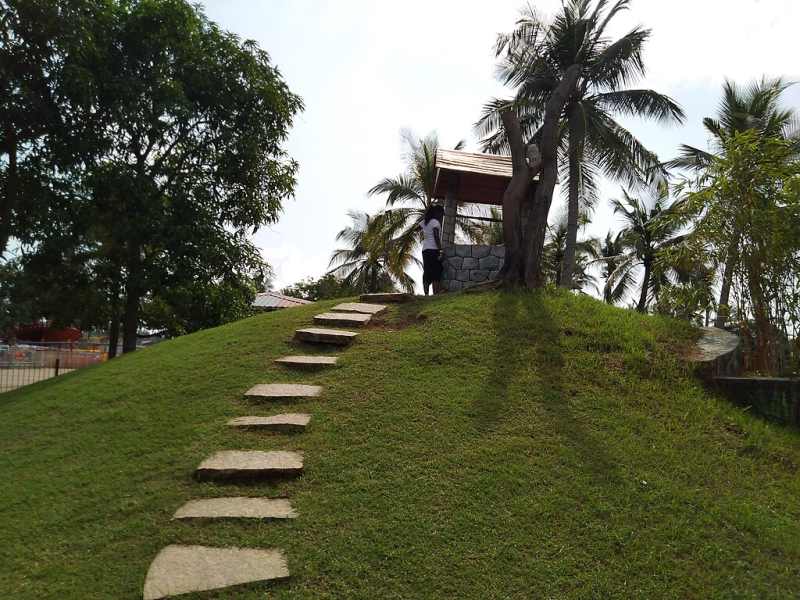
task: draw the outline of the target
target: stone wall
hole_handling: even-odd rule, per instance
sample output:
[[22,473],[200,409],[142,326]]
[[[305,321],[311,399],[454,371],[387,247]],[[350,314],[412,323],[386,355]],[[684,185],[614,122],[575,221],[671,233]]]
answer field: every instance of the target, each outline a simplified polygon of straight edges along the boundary
[[446,291],[458,291],[486,281],[495,279],[503,264],[505,253],[505,246],[473,245],[451,245],[444,248],[442,288]]

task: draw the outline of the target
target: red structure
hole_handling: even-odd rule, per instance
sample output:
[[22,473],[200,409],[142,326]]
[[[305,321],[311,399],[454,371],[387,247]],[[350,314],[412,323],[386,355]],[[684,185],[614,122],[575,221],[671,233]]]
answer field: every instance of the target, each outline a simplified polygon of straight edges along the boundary
[[70,327],[58,329],[50,327],[49,324],[41,323],[18,326],[16,332],[16,337],[19,341],[34,342],[74,342],[79,341],[82,331],[74,327]]

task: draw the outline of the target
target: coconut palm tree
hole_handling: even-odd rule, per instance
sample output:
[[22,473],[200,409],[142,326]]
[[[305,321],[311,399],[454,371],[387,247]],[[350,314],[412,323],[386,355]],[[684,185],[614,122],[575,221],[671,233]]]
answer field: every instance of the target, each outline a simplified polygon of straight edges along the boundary
[[[553,225],[549,226],[543,252],[543,270],[548,280],[555,285],[561,285],[562,268],[565,255],[567,235],[567,220],[562,218]],[[597,240],[589,238],[577,241],[575,260],[575,267],[572,280],[572,289],[581,290],[587,287],[591,287],[597,290],[596,278],[589,271],[592,262],[599,257]]]
[[408,245],[408,241],[397,235],[403,224],[396,216],[389,213],[380,213],[373,215],[357,211],[349,211],[348,215],[353,223],[339,232],[336,238],[338,242],[345,242],[347,246],[333,251],[329,264],[331,273],[341,277],[344,284],[369,293],[393,290],[396,286],[410,293],[414,292],[414,280],[406,271],[413,264],[419,265],[420,261],[413,256],[413,246]]
[[779,137],[798,139],[798,132],[795,109],[780,107],[780,100],[784,91],[792,85],[779,78],[773,79],[763,78],[743,88],[727,79],[723,85],[723,97],[716,118],[707,117],[703,119],[703,124],[711,139],[713,151],[709,152],[684,144],[680,146],[679,156],[665,164],[670,168],[684,168],[702,172],[710,165],[714,158],[724,151],[724,142],[737,133],[754,130],[764,137]]
[[649,191],[644,198],[634,197],[623,188],[623,200],[615,199],[611,202],[614,209],[614,213],[621,216],[624,224],[618,239],[623,251],[616,256],[610,257],[616,265],[606,280],[604,296],[613,297],[623,280],[632,281],[637,271],[643,270],[642,281],[636,311],[645,312],[654,292],[659,285],[655,276],[656,262],[659,253],[681,242],[684,237],[678,234],[685,224],[685,217],[682,211],[670,202],[668,186],[663,182],[653,190]]
[[[705,151],[689,145],[681,145],[678,158],[666,163],[666,167],[689,169],[702,176],[715,158],[724,152],[725,142],[738,133],[755,130],[763,137],[780,137],[796,140],[797,149],[800,153],[800,141],[794,109],[780,107],[781,94],[791,85],[780,79],[762,79],[742,89],[733,82],[727,80],[723,86],[723,98],[720,105],[717,118],[704,118],[703,123],[711,139],[712,151]],[[717,315],[714,326],[723,327],[726,321],[732,280],[737,258],[735,239],[727,251],[723,267]]]
[[483,150],[490,152],[508,151],[508,144],[501,123],[500,112],[512,105],[519,115],[524,135],[533,142],[542,121],[544,106],[555,85],[572,65],[581,65],[581,73],[574,91],[564,108],[561,147],[561,173],[568,183],[567,238],[561,278],[562,285],[570,287],[574,268],[580,214],[583,208],[592,206],[597,197],[597,178],[601,173],[631,186],[638,183],[659,166],[657,157],[614,118],[619,115],[653,119],[660,122],[683,122],[684,114],[678,104],[669,97],[648,89],[628,89],[624,87],[645,74],[642,51],[651,31],[637,27],[614,41],[606,36],[606,27],[618,14],[628,8],[629,0],[598,0],[593,4],[591,0],[568,0],[552,21],[545,20],[529,6],[523,13],[512,33],[498,36],[496,52],[501,61],[498,67],[499,80],[515,89],[514,98],[489,100],[476,127],[483,140]]
[[608,284],[609,280],[619,264],[624,250],[623,237],[621,233],[615,235],[609,231],[599,247],[599,260],[602,264],[602,278],[606,283],[603,289],[603,300],[609,304],[617,304],[625,297],[634,281],[633,274],[630,270],[620,274],[613,285]]
[[[398,219],[406,223],[401,235],[418,241],[420,234],[419,227],[424,217],[425,211],[437,201],[433,197],[435,182],[435,160],[436,152],[439,147],[438,136],[433,132],[422,138],[417,138],[411,131],[405,130],[401,134],[407,149],[404,158],[406,165],[406,171],[394,177],[384,178],[368,191],[368,195],[386,195],[387,213],[395,213]],[[456,222],[456,230],[469,240],[479,233],[479,228],[474,222],[460,215]],[[460,141],[453,149],[460,150],[464,147],[465,141]]]
[[473,231],[471,236],[473,241],[478,244],[489,245],[501,245],[504,243],[502,222],[502,212],[499,207],[491,206],[489,212],[489,221],[480,222],[475,225],[475,231]]

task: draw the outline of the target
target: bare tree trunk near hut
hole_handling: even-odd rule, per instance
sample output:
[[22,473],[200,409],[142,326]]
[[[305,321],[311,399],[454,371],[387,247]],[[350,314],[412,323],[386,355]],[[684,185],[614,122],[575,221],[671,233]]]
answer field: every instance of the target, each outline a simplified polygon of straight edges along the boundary
[[[512,177],[503,195],[502,205],[503,211],[503,236],[505,247],[505,260],[499,279],[511,285],[523,284],[524,278],[523,233],[521,219],[522,204],[528,197],[532,179],[538,171],[541,163],[528,164],[528,148],[523,141],[518,116],[512,109],[506,109],[500,114],[510,144],[512,157]],[[530,151],[533,159],[539,150],[533,146]]]
[[544,119],[540,138],[541,162],[540,180],[536,190],[532,218],[523,241],[525,256],[525,285],[530,288],[541,288],[545,283],[542,268],[542,260],[547,221],[557,177],[560,118],[567,100],[574,89],[582,67],[578,64],[570,66],[545,105]]

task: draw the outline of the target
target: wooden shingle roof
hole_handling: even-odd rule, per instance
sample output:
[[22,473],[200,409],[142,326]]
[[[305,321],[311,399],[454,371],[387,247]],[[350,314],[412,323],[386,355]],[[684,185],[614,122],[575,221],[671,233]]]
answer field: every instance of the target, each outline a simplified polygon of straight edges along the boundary
[[513,174],[512,161],[511,157],[507,156],[473,153],[451,150],[438,149],[436,153],[434,197],[440,199],[444,198],[448,191],[454,194],[459,202],[501,205],[503,194]]

